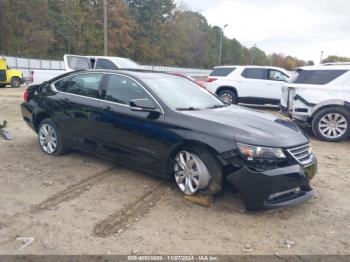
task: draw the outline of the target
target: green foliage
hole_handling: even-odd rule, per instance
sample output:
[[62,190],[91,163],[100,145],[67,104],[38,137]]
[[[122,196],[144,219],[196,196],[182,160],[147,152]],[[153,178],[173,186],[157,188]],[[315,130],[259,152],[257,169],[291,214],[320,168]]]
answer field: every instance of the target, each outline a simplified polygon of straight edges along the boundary
[[322,60],[322,63],[340,62],[350,62],[350,57],[342,57],[334,55],[330,55],[332,56],[329,56],[325,59]]
[[[209,68],[217,65],[219,58],[219,44],[222,31],[219,27],[209,25],[205,17],[199,13],[181,9],[177,9],[174,0],[108,0],[108,54],[112,56],[119,56],[130,57],[141,63],[203,68]],[[0,52],[7,55],[48,58],[60,58],[67,53],[86,55],[103,55],[103,0],[33,0],[29,1],[17,0],[0,0],[0,31]],[[267,56],[265,52],[256,47],[249,48],[242,46],[237,39],[229,39],[224,36],[222,43],[222,64],[243,64],[274,65],[292,69],[300,65],[311,64],[296,58],[279,54],[274,54]]]

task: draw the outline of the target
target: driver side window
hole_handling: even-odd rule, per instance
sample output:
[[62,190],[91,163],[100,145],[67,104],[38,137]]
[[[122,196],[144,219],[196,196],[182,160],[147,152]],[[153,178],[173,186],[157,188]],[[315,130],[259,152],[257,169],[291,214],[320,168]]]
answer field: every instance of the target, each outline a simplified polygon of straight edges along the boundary
[[275,70],[269,70],[269,80],[278,81],[287,81],[288,79],[288,77],[286,75],[279,71]]
[[151,99],[147,93],[138,83],[131,79],[127,77],[116,75],[111,75],[108,81],[106,95],[105,99],[108,101],[115,102],[121,104],[129,105],[131,100],[138,99]]

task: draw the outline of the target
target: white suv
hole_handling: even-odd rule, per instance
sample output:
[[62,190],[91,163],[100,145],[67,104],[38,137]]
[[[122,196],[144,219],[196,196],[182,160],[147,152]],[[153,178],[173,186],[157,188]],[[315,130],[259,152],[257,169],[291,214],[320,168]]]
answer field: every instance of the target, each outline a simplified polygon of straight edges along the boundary
[[279,104],[281,95],[281,90],[284,83],[289,80],[290,74],[284,69],[276,67],[252,66],[218,66],[213,69],[211,74],[209,75],[207,89],[211,92],[218,95],[225,103],[234,104],[238,103],[259,104]]
[[339,141],[347,139],[350,134],[350,65],[342,64],[326,64],[326,65],[302,67],[298,69],[297,73],[290,82],[283,87],[281,103],[281,112],[287,115],[291,118],[300,123],[311,127],[314,134],[318,139],[329,141]]

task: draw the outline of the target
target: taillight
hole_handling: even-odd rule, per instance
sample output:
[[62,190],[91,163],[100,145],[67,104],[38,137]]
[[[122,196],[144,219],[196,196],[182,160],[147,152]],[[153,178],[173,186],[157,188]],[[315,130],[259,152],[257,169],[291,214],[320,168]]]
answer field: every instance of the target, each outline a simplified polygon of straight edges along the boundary
[[209,82],[209,83],[217,80],[217,78],[209,77],[207,78],[207,82]]
[[205,83],[207,83],[205,81],[197,80],[196,83],[201,87],[206,89]]
[[24,93],[23,98],[24,98],[24,102],[28,102],[29,100],[29,92],[27,89]]

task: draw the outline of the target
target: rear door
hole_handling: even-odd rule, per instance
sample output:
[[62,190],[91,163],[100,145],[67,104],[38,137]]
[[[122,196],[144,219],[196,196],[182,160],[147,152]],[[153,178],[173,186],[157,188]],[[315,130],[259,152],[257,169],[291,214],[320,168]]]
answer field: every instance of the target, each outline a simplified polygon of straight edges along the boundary
[[99,109],[101,105],[101,91],[104,74],[100,73],[89,73],[85,74],[80,74],[66,78],[65,78],[54,83],[54,87],[58,92],[57,98],[58,107],[61,111],[56,111],[55,118],[58,121],[60,129],[65,138],[64,140],[69,141],[84,150],[92,151],[96,150],[97,145],[96,130],[96,121],[101,117],[101,113]]
[[84,56],[72,55],[64,55],[64,60],[66,71],[72,71],[86,69],[92,69],[93,67],[89,57]]

